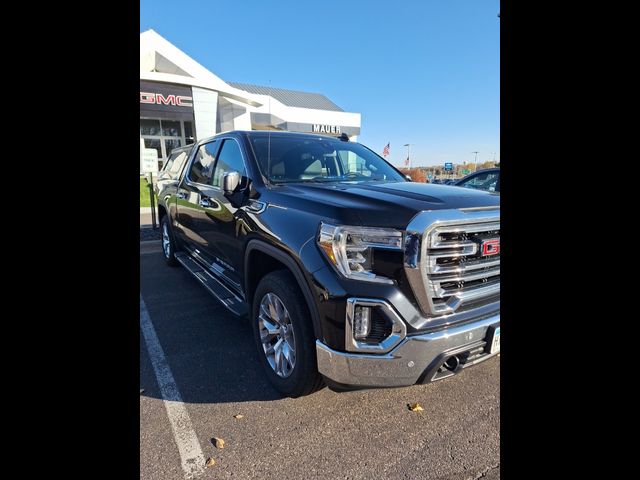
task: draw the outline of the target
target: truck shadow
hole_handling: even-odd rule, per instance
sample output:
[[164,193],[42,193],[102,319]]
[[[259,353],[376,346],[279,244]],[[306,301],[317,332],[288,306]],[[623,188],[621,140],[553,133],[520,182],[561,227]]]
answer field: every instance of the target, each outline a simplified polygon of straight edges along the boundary
[[[211,335],[201,332],[208,341],[184,342],[177,343],[165,335],[158,334],[175,382],[184,403],[216,403],[276,400],[282,398],[281,394],[271,386],[260,364],[249,325],[239,325],[238,319],[231,318],[236,321],[236,325],[227,325],[226,335]],[[142,395],[158,398],[162,397],[145,341],[141,332],[140,353],[140,387],[146,389]],[[166,344],[172,344],[167,349]]]
[[[168,268],[158,262],[159,255],[141,256],[141,271],[146,277],[141,292],[155,331],[170,369],[183,401],[187,403],[215,403],[276,400],[284,397],[272,387],[259,361],[257,347],[254,342],[252,329],[248,319],[236,317],[228,311],[213,297],[185,270]],[[163,363],[163,358],[151,358],[143,332],[140,330],[140,388],[144,389],[143,396],[162,398],[152,363]]]

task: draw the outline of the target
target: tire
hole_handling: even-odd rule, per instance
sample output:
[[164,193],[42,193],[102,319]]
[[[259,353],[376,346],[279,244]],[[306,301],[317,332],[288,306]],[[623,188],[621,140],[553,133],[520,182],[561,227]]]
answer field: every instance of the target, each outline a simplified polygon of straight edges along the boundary
[[174,267],[178,265],[178,262],[175,257],[175,252],[177,251],[177,247],[169,219],[169,215],[164,215],[160,223],[161,239],[164,259],[168,265]]
[[[323,387],[323,380],[317,369],[315,338],[307,305],[296,281],[290,272],[285,270],[279,270],[270,273],[263,278],[258,285],[253,300],[251,320],[255,341],[260,361],[267,376],[275,388],[286,396],[293,397],[305,396]],[[273,333],[277,328],[277,333],[268,334],[267,327],[268,323]],[[272,313],[276,313],[275,322]],[[266,339],[263,345],[262,336]],[[277,363],[279,357],[281,364]],[[277,355],[276,350],[281,352]]]

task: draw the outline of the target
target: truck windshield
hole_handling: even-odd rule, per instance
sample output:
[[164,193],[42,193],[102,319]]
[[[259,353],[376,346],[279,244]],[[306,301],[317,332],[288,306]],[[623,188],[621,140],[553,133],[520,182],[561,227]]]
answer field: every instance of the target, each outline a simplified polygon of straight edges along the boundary
[[407,180],[383,159],[361,144],[324,137],[288,136],[272,135],[269,143],[268,135],[252,136],[251,141],[262,174],[272,183],[329,182],[402,182]]

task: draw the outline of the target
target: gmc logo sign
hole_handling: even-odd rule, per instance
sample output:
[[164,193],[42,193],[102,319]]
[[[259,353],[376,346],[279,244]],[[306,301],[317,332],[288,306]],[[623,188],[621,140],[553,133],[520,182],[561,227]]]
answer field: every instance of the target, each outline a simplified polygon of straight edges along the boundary
[[169,105],[189,107],[193,107],[192,101],[192,97],[188,96],[184,96],[176,95],[171,94],[166,96],[162,94],[158,93],[144,92],[140,92],[140,103],[146,104]]
[[500,239],[493,239],[487,240],[482,242],[481,247],[481,252],[482,256],[488,256],[495,255],[500,253]]

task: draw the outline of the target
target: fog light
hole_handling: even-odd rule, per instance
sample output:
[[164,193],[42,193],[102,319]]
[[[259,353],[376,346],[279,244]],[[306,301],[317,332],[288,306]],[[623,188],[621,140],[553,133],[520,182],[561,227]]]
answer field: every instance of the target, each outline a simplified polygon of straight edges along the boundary
[[356,304],[354,314],[354,337],[357,339],[362,339],[366,338],[369,334],[371,329],[371,308],[357,305]]

